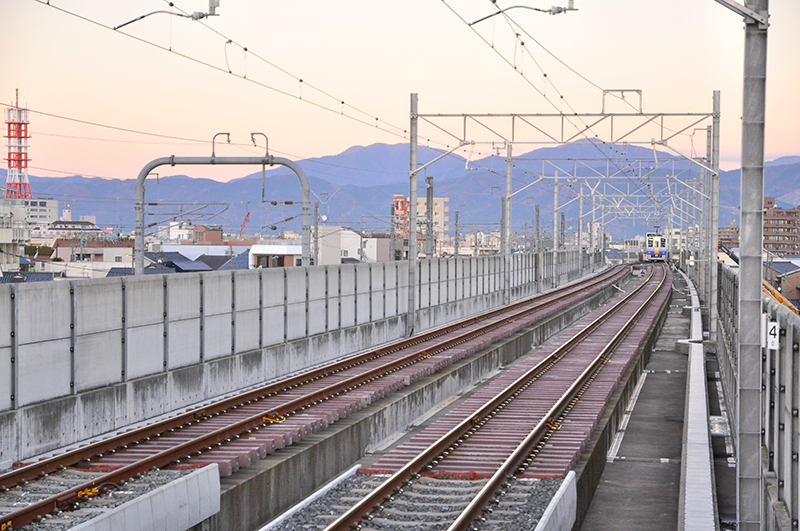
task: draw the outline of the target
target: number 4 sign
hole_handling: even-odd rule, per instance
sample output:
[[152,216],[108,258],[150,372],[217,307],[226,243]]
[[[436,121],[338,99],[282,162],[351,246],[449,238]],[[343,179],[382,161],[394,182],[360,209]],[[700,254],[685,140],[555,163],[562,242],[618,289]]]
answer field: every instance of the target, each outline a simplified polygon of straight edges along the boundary
[[775,350],[779,349],[779,343],[780,329],[778,321],[769,321],[767,327],[767,348]]

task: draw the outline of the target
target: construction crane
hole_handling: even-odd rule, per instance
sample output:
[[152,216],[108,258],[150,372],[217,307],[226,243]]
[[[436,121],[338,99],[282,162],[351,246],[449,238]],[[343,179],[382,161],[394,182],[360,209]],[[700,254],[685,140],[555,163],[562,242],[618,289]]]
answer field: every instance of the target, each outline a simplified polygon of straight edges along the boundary
[[247,225],[249,221],[250,214],[249,210],[245,215],[239,234],[239,239],[243,239],[243,236]]

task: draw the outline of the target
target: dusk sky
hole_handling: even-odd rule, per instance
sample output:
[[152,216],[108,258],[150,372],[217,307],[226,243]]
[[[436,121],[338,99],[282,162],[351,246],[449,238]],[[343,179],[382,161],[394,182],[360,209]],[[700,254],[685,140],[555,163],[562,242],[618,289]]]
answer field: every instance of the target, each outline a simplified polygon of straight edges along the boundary
[[[644,112],[710,113],[713,89],[722,90],[722,169],[739,168],[744,34],[742,18],[712,0],[575,0],[576,11],[554,16],[521,9],[508,11],[517,27],[500,15],[470,27],[462,19],[472,22],[496,10],[490,0],[405,0],[401,2],[308,0],[281,2],[265,0],[221,0],[216,17],[200,22],[159,13],[117,30],[108,29],[150,12],[171,9],[163,0],[114,1],[100,0],[3,0],[0,4],[0,103],[10,105],[18,88],[21,105],[31,108],[31,174],[43,176],[81,175],[133,179],[145,163],[160,156],[210,156],[210,140],[216,132],[229,131],[236,146],[218,146],[217,156],[261,155],[263,149],[247,146],[251,130],[268,134],[271,154],[297,159],[337,154],[354,145],[406,143],[410,92],[419,92],[421,113],[505,113],[600,112],[603,89],[642,89]],[[774,0],[770,3],[766,159],[800,154],[800,66],[800,1]],[[216,168],[180,168],[173,172],[226,180],[257,171],[242,167]],[[673,145],[687,155],[705,154],[705,133],[677,138]],[[420,137],[432,147],[442,147],[454,140],[429,124],[421,124]],[[175,0],[174,12],[208,11],[208,0]],[[625,101],[607,102],[607,110],[631,112]],[[126,132],[60,118],[66,118],[173,138]],[[515,146],[515,155],[538,146]],[[547,9],[553,2],[524,4]],[[486,145],[474,148],[476,152],[491,152]],[[518,4],[498,2],[500,8]]]

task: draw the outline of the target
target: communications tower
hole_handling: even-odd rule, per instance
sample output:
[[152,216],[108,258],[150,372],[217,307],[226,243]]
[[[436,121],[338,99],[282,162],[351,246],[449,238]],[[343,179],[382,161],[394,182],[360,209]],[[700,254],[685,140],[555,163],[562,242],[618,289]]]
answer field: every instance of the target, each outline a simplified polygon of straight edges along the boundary
[[7,141],[8,154],[7,158],[8,170],[5,197],[32,198],[28,174],[28,141],[30,137],[28,131],[28,109],[19,108],[18,93],[17,89],[15,107],[6,109]]

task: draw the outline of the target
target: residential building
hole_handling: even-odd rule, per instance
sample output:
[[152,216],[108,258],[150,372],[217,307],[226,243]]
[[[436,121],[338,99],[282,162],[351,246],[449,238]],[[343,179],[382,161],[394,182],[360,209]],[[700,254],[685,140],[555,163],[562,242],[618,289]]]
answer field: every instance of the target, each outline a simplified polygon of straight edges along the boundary
[[[390,261],[390,234],[366,233],[350,228],[338,226],[319,226],[319,265],[329,265],[350,262],[375,262]],[[314,252],[312,243],[312,258]]]
[[32,230],[45,231],[48,225],[58,220],[59,205],[58,201],[51,198],[43,199],[23,199],[23,205],[25,208],[25,216],[29,225]]
[[88,221],[57,220],[48,225],[45,234],[45,238],[63,238],[83,240],[102,239],[105,237],[104,231],[99,228],[95,223]]
[[191,260],[178,252],[145,252],[145,269],[153,269],[167,273],[205,272],[214,270],[210,266],[201,261]]
[[199,225],[194,227],[192,234],[192,243],[202,245],[218,245],[223,243],[223,232],[221,226],[209,226]]
[[131,265],[134,245],[134,241],[125,241],[87,240],[62,238],[56,240],[53,246],[54,252],[50,259],[57,258],[64,262],[95,262],[124,265]]
[[162,241],[178,242],[185,241],[193,241],[194,227],[192,223],[188,221],[180,220],[178,221],[171,221],[169,224],[158,227],[158,239]]
[[764,279],[785,297],[791,301],[796,306],[800,306],[800,267],[792,261],[788,260],[775,259],[771,257],[768,260],[763,262],[763,273]]
[[21,246],[30,241],[30,231],[27,224],[23,199],[7,197],[0,197],[0,276],[6,272],[19,272],[20,265]]
[[[342,227],[338,226],[320,225],[318,237],[319,250],[315,260],[318,265],[333,265],[341,263],[342,253]],[[312,258],[314,257],[313,242],[312,236]]]
[[[433,197],[433,229],[432,236],[436,243],[434,248],[438,249],[442,243],[449,243],[449,215],[448,197]],[[403,253],[407,255],[408,243],[408,234],[409,198],[400,194],[393,195],[392,224],[396,234],[404,244]],[[426,221],[427,211],[427,201],[425,197],[417,197],[418,239],[421,253],[424,251],[424,246],[427,235]]]
[[728,249],[739,248],[739,228],[736,224],[736,220],[732,220],[728,226],[720,226],[718,229],[718,241]]
[[764,204],[763,229],[764,249],[769,252],[781,255],[800,253],[800,208],[784,209],[777,206],[774,197],[764,197]]
[[260,268],[283,267],[300,266],[302,261],[302,245],[293,240],[271,239],[264,238],[259,240],[259,244],[253,245],[250,249],[248,264],[249,268]]

